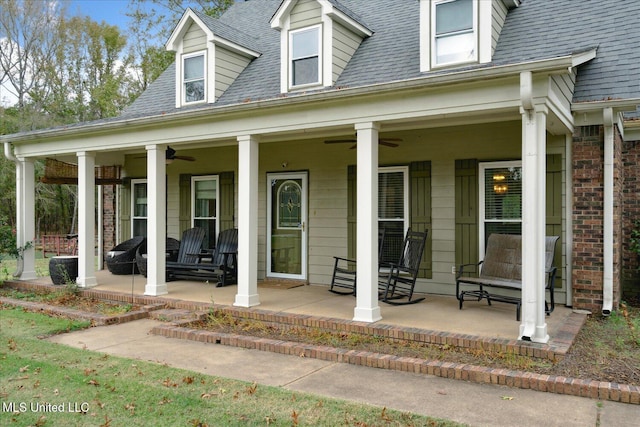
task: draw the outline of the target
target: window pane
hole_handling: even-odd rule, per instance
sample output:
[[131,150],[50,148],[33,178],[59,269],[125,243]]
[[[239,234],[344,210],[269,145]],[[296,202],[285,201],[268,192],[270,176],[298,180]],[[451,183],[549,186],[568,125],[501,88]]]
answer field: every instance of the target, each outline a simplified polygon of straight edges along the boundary
[[436,34],[438,35],[465,30],[469,30],[473,28],[473,9],[472,0],[457,0],[449,2],[436,5]]
[[318,56],[305,59],[295,60],[292,62],[293,70],[293,85],[298,85],[316,83],[319,81],[319,75]]
[[194,57],[184,58],[184,79],[185,81],[204,78],[204,55],[200,55]]
[[440,37],[436,39],[436,60],[438,64],[467,61],[465,60],[473,60],[475,56],[475,44],[476,42],[474,32],[469,32],[471,33],[460,34],[444,37]]
[[404,239],[404,221],[388,221],[380,220],[378,226],[380,230],[384,229],[385,233],[382,251],[382,263],[396,263],[399,261],[402,250],[402,246]]
[[193,81],[185,83],[185,102],[192,102],[204,100],[204,80],[200,80],[196,81]]
[[387,263],[391,262],[396,263],[399,261],[402,249],[402,244],[404,239],[406,211],[405,190],[405,171],[378,172],[378,211],[379,219],[378,226],[380,230],[385,230],[385,234],[382,251],[382,262]]
[[215,226],[215,219],[194,219],[194,226],[201,228],[205,230],[205,236],[203,244],[203,248],[208,249],[214,248],[215,246],[216,231]]
[[216,182],[213,180],[199,180],[195,182],[195,209],[194,216],[199,218],[204,217],[215,217],[216,213]]
[[399,171],[388,173],[379,173],[379,194],[378,207],[380,219],[404,219],[404,173]]
[[318,56],[319,36],[319,29],[317,28],[307,30],[298,32],[292,34],[292,59],[303,58],[313,56]]
[[147,220],[145,219],[134,219],[133,222],[133,236],[147,236]]
[[133,215],[136,217],[147,217],[147,187],[146,183],[141,183],[139,184],[134,184],[134,210]]
[[498,168],[486,169],[484,178],[485,196],[485,220],[521,220],[522,192],[522,174],[521,167],[510,167],[506,168]]

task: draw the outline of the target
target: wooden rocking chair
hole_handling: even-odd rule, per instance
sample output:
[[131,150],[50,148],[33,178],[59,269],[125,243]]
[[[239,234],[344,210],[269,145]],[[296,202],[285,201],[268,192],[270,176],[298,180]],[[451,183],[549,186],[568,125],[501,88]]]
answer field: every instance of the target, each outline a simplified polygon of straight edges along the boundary
[[[409,229],[404,240],[402,253],[398,262],[388,264],[388,272],[379,274],[379,289],[380,299],[384,302],[395,305],[413,304],[423,300],[426,298],[413,298],[414,289],[417,276],[424,251],[428,231],[422,232],[412,231]],[[396,301],[405,298],[407,298],[403,301]]]
[[[341,295],[356,295],[356,260],[338,257],[334,257],[335,261],[331,284],[329,291]],[[379,229],[378,234],[378,244],[379,254],[378,258],[379,264],[382,259],[385,231],[384,229]],[[337,289],[339,288],[345,289],[346,290]]]

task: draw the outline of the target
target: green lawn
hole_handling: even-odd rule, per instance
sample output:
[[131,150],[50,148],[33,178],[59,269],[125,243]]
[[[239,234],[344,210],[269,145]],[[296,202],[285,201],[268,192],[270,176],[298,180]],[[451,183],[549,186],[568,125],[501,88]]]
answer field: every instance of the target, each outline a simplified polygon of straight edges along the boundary
[[90,351],[72,348],[42,340],[44,336],[85,327],[86,323],[56,318],[4,306],[0,313],[0,425],[79,426],[144,426],[157,425],[176,426],[291,425],[352,426],[450,426],[458,424],[410,414],[387,410],[338,400],[292,392],[277,388],[209,376],[156,364],[119,358]]

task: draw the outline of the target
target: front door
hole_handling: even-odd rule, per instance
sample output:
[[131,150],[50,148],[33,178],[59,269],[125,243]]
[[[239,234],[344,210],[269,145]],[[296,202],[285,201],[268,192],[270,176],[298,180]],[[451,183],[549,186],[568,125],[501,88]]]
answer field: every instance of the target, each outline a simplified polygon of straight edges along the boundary
[[307,235],[306,231],[307,213],[307,172],[297,172],[295,173],[275,173],[267,175],[267,222],[268,226],[267,245],[267,276],[303,280],[307,279]]

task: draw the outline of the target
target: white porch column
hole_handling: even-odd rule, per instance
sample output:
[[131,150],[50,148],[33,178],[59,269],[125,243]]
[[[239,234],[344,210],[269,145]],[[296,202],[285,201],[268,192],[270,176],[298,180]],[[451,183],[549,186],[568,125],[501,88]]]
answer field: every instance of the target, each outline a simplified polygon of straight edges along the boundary
[[92,287],[97,285],[97,281],[95,275],[95,153],[85,152],[77,152],[78,164],[78,277],[76,281],[79,287],[86,288]]
[[27,243],[31,242],[31,246],[23,251],[22,268],[20,276],[20,280],[31,280],[37,277],[35,268],[35,180],[34,161],[30,159],[20,159],[21,176],[17,181],[17,185],[22,198],[17,199],[18,207],[18,215],[20,218],[17,225],[17,243],[18,247],[24,247]]
[[357,281],[356,306],[354,310],[354,321],[373,322],[381,319],[381,312],[378,302],[378,165],[378,140],[379,124],[370,122],[366,123],[356,124],[357,138],[357,251],[356,257],[358,274]]
[[164,295],[168,293],[166,281],[166,176],[166,145],[146,145],[147,155],[147,206],[148,210],[147,221],[147,281],[144,294],[154,296]]
[[257,287],[258,249],[258,213],[259,155],[259,138],[254,135],[244,135],[238,137],[239,162],[238,169],[238,279],[237,291],[234,306],[249,307],[260,304]]
[[533,109],[522,109],[522,172],[523,188],[522,215],[522,259],[526,260],[522,266],[522,312],[519,339],[545,343],[549,341],[544,307],[546,278],[545,273],[546,201],[546,116],[548,111],[545,105],[536,105]]

